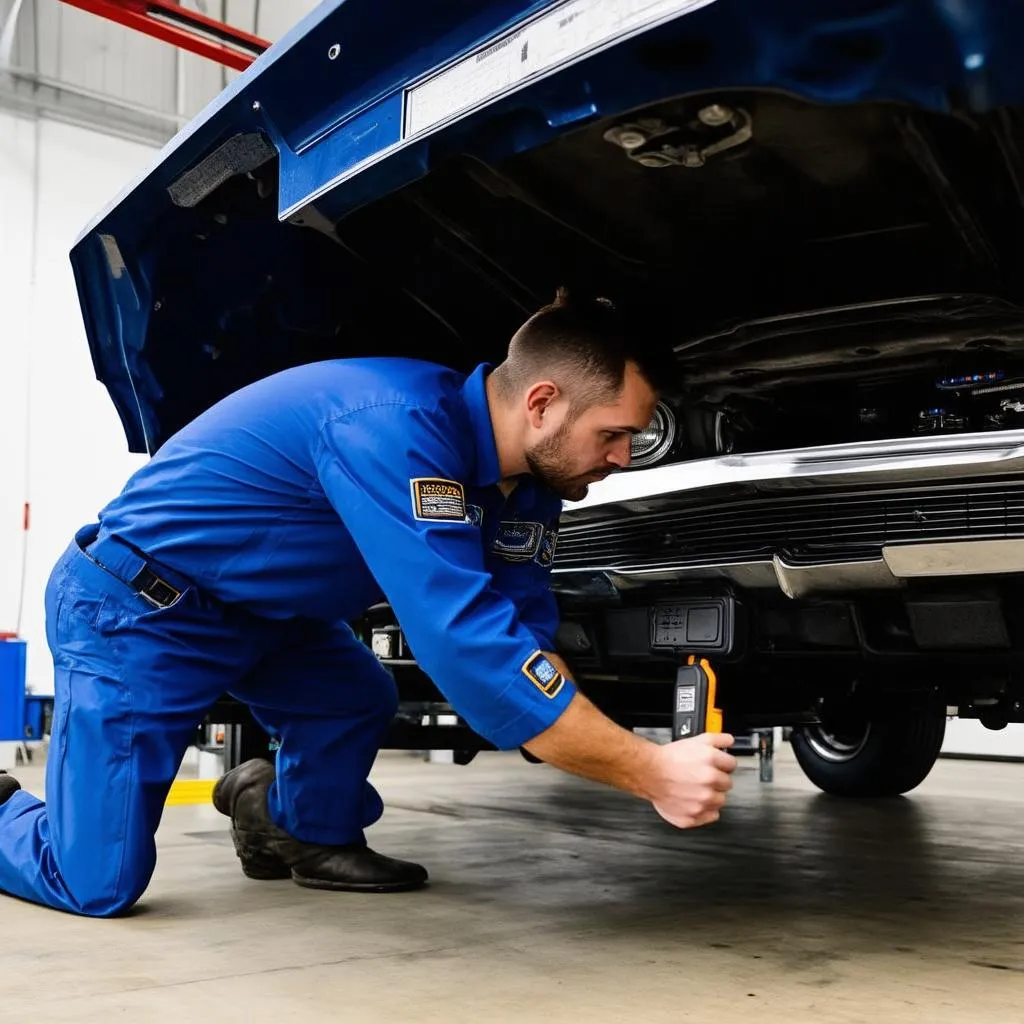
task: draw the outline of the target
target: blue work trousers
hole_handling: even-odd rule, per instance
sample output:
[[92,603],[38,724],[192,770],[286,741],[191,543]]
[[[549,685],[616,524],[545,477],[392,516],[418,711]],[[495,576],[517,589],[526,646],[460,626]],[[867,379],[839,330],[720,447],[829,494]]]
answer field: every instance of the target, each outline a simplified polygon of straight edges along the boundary
[[363,841],[363,829],[381,817],[382,799],[366,780],[398,703],[394,681],[348,626],[298,621],[272,621],[221,605],[175,574],[149,562],[150,568],[181,593],[169,608],[154,607],[130,585],[148,562],[112,537],[97,539],[95,526],[81,531],[53,569],[46,592],[47,636],[55,667],[55,705],[44,802],[21,790],[0,807],[0,890],[28,900],[88,916],[113,916],[134,905],[149,884],[156,862],[155,837],[170,786],[198,726],[216,699],[228,692],[249,706],[260,725],[279,741],[276,780],[268,794],[271,818],[295,838],[320,845]]

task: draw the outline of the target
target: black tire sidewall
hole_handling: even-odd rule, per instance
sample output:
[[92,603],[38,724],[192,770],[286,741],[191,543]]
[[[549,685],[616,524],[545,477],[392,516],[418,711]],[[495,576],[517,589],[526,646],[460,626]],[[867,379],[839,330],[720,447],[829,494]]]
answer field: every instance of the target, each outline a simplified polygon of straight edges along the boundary
[[797,761],[809,780],[824,792],[837,796],[875,798],[894,797],[913,790],[923,782],[936,762],[944,740],[946,719],[943,709],[930,707],[922,711],[871,721],[869,734],[861,749],[847,761],[833,762],[821,756],[811,744],[803,727],[794,728],[790,741]]

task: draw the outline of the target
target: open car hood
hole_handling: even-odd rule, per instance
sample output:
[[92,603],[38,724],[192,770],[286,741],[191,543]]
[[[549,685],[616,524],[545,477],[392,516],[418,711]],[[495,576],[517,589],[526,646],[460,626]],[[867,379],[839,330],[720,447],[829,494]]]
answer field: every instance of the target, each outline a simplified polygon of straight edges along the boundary
[[[1024,2],[1009,0],[574,0],[558,3],[505,0],[328,0],[270,49],[157,155],[151,167],[85,229],[70,252],[95,370],[118,409],[131,450],[150,451],[218,398],[261,376],[303,361],[370,352],[428,356],[463,368],[500,356],[508,336],[562,282],[614,295],[635,309],[647,343],[671,347],[680,361],[680,393],[729,395],[873,350],[864,333],[890,307],[909,328],[878,356],[899,361],[954,323],[955,345],[999,336],[1013,350],[1020,340],[1024,124],[1017,106],[1024,98]],[[800,332],[779,332],[787,317],[799,317]]]

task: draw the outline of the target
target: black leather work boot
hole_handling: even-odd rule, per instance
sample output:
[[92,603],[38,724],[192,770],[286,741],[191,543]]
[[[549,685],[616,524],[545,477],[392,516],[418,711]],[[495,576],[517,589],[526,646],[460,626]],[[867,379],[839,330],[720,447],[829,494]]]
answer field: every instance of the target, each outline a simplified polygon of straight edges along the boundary
[[19,782],[4,771],[0,769],[0,805],[4,804],[11,796],[21,788]]
[[[275,776],[274,766],[264,759],[252,759],[227,772],[216,784],[212,793],[212,802],[218,811],[231,819],[231,836],[244,873],[249,877],[262,880],[291,878],[291,869],[275,846],[291,839],[273,824],[267,810],[267,791]],[[241,828],[238,822],[239,815],[244,823]]]
[[422,866],[380,855],[363,844],[332,846],[305,843],[294,838],[274,824],[270,817],[267,804],[267,791],[275,776],[274,766],[262,759],[253,759],[226,773],[215,786],[212,797],[215,808],[232,819],[231,836],[244,873],[252,879],[291,879],[303,887],[338,891],[395,892],[418,888],[427,882],[427,872]]

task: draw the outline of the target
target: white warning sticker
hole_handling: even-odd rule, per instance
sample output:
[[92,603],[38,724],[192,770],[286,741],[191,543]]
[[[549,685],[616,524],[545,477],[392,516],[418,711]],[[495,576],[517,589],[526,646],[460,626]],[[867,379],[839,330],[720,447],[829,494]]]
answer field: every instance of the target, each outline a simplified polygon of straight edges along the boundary
[[402,137],[408,138],[475,107],[514,90],[562,66],[661,22],[687,14],[716,1],[708,0],[567,0],[522,26],[486,44],[481,49],[406,91],[405,118]]
[[681,686],[677,688],[676,695],[676,713],[690,713],[694,712],[696,703],[696,687]]

